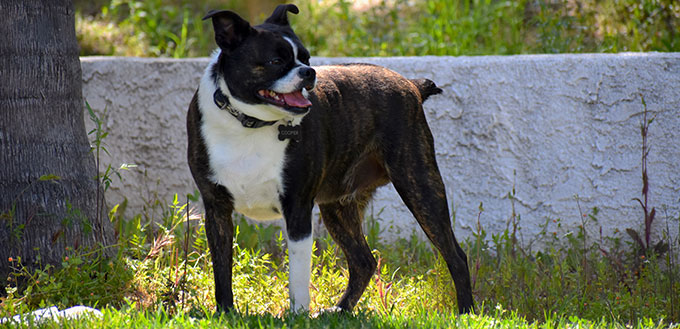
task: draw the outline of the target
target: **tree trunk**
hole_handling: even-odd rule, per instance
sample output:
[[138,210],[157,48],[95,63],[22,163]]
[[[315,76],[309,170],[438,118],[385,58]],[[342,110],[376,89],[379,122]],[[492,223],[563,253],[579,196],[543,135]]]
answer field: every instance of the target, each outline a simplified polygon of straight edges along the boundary
[[12,257],[15,263],[20,256],[22,265],[32,268],[39,265],[60,263],[67,247],[76,249],[99,244],[109,245],[112,241],[112,227],[106,216],[96,216],[103,213],[103,198],[96,180],[97,171],[86,133],[83,118],[82,80],[78,46],[75,32],[74,9],[70,0],[0,0],[0,272],[0,287],[4,287],[12,265],[8,260]]

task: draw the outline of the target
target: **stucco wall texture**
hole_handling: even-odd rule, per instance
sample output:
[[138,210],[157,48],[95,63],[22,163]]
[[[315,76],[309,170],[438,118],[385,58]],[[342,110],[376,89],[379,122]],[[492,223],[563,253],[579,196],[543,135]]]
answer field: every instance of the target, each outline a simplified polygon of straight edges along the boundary
[[[471,236],[479,222],[489,235],[503,231],[513,214],[513,202],[508,195],[514,190],[514,212],[519,215],[522,243],[530,243],[541,232],[541,225],[548,223],[547,231],[562,234],[581,225],[583,214],[591,214],[594,207],[599,208],[597,223],[590,221],[587,227],[593,236],[617,234],[627,228],[643,229],[643,211],[633,198],[641,197],[642,182],[641,171],[642,138],[640,132],[644,97],[650,117],[654,117],[648,136],[651,147],[647,161],[650,185],[649,204],[658,210],[654,230],[658,236],[668,220],[672,235],[677,237],[680,212],[680,53],[630,53],[623,54],[538,55],[473,57],[330,58],[312,58],[312,65],[353,62],[367,62],[385,66],[411,78],[426,77],[436,82],[445,92],[426,101],[425,111],[436,142],[437,157],[451,206],[455,211],[455,230],[460,239]],[[185,113],[208,59],[159,59],[84,57],[82,61],[84,97],[105,122],[109,135],[104,141],[111,156],[103,155],[101,162],[115,167],[123,163],[135,163],[138,167],[122,173],[122,181],[115,177],[107,195],[109,205],[128,199],[128,215],[150,207],[156,199],[168,204],[176,192],[182,197],[196,190],[186,162]],[[415,221],[390,185],[379,189],[368,212],[379,219],[386,237],[407,236],[414,230],[423,237]]]

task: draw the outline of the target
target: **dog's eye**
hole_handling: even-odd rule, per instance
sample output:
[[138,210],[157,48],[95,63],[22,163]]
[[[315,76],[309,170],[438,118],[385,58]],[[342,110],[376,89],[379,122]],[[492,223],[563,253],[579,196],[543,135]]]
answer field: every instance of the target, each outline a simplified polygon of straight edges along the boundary
[[308,54],[302,53],[304,54],[300,54],[298,57],[301,62],[307,65],[310,65],[309,59],[310,61],[310,56]]
[[280,58],[274,58],[268,62],[269,65],[278,66],[282,65],[283,64],[283,60]]
[[305,48],[301,48],[299,51],[298,55],[298,59],[303,63],[307,65],[310,65],[309,61],[310,59],[310,54]]

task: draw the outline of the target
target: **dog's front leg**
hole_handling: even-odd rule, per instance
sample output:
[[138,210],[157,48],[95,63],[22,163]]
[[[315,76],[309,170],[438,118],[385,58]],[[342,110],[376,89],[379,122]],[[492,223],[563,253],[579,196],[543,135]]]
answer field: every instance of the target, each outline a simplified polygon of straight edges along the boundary
[[309,311],[310,295],[309,290],[312,244],[313,244],[311,214],[313,203],[303,205],[298,203],[289,207],[284,207],[284,215],[286,223],[288,245],[289,261],[289,291],[291,310],[295,312],[300,312]]

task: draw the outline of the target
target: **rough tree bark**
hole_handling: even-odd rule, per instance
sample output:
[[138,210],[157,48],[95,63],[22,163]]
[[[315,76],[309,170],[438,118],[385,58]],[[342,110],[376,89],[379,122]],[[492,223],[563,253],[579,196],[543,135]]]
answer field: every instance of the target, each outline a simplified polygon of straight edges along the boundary
[[106,216],[97,216],[98,185],[96,181],[97,169],[90,149],[83,118],[82,80],[78,46],[75,31],[74,9],[70,0],[1,0],[0,5],[0,113],[0,287],[4,287],[10,268],[9,258],[21,257],[23,266],[33,267],[37,264],[59,264],[67,246],[79,248],[112,242],[112,228]]

